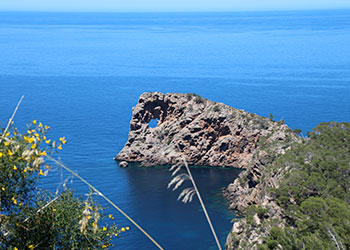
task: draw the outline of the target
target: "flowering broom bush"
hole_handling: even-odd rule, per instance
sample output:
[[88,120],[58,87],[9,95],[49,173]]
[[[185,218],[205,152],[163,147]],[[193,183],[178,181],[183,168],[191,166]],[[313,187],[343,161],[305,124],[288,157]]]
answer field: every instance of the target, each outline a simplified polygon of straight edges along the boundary
[[[16,128],[10,128],[9,132],[2,131],[2,135],[0,139],[0,249],[22,250],[27,249],[105,249],[111,246],[111,239],[129,228],[119,228],[113,223],[102,225],[103,211],[101,207],[95,203],[90,193],[86,200],[74,197],[72,191],[67,189],[59,195],[55,195],[37,188],[39,180],[48,173],[50,166],[45,162],[45,157],[59,151],[66,142],[64,136],[55,142],[45,136],[50,127],[34,121],[29,125],[26,133],[20,134]],[[108,220],[114,219],[110,214]]]

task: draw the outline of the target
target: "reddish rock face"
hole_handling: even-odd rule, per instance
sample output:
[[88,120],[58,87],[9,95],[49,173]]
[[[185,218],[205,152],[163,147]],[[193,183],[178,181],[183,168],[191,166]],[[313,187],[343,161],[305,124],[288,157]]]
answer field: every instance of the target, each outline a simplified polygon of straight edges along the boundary
[[[138,104],[134,107],[130,127],[129,137],[124,147],[114,159],[121,161],[138,162],[145,166],[168,164],[174,164],[184,157],[190,165],[224,166],[229,167],[246,168],[251,162],[253,154],[258,147],[258,143],[263,136],[273,135],[274,139],[285,141],[285,132],[289,127],[263,117],[230,107],[224,104],[213,102],[192,94],[185,94],[173,93],[163,94],[159,92],[143,93],[139,98]],[[150,127],[149,124],[152,119],[157,119],[157,127]]]

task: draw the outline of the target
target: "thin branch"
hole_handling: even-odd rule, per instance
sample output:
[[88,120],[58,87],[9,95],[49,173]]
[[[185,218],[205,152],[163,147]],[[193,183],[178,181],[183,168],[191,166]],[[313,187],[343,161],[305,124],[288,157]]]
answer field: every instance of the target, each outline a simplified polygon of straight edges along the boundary
[[25,96],[22,96],[19,101],[10,119],[9,120],[9,121],[0,139],[0,144],[2,141],[4,136],[7,132],[7,130],[8,130],[15,115],[24,97]]
[[163,250],[163,248],[139,225],[121,209],[114,203],[92,185],[79,175],[68,167],[66,166],[62,163],[48,155],[46,157],[60,166],[66,170],[79,179],[92,189],[95,192],[104,199],[115,208],[125,217],[133,224],[148,238],[161,250]]
[[[54,199],[50,201],[42,207],[39,209],[38,209],[36,213],[39,213],[44,209],[54,202],[59,198],[57,197],[54,198]],[[32,216],[28,217],[24,220],[24,222],[28,221],[28,219]]]
[[209,225],[211,230],[214,237],[219,250],[223,250],[222,249],[221,247],[215,231],[209,216],[207,212],[206,208],[200,194],[193,177],[191,173],[187,163],[185,159],[183,157],[183,160],[184,164],[189,176],[195,190],[197,194],[199,200],[204,212]]
[[342,245],[341,246],[341,242],[338,243],[338,242],[335,236],[328,227],[327,230],[332,239],[336,245],[337,246],[337,250],[339,250],[344,249]]

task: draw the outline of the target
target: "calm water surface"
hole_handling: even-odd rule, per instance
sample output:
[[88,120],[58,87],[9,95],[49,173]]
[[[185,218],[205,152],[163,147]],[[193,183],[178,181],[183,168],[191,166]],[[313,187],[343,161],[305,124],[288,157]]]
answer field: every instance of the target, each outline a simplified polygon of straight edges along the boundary
[[[120,168],[113,158],[123,146],[127,139],[131,110],[140,94],[147,91],[178,92],[194,92],[206,98],[265,116],[272,112],[277,120],[284,119],[291,128],[301,128],[305,133],[322,121],[350,121],[350,10],[332,11],[236,13],[118,13],[16,13],[0,12],[0,123],[4,126],[21,94],[26,96],[15,119],[16,125],[24,130],[26,122],[36,119],[51,125],[51,137],[66,136],[68,143],[60,156],[65,163],[92,183],[134,218],[166,249],[215,249],[215,245],[197,200],[185,205],[176,201],[177,193],[166,189],[170,176],[166,168]],[[205,199],[223,245],[235,213],[227,210],[227,205],[220,195],[220,189],[232,181],[238,175],[236,170],[214,168],[195,168],[193,172]],[[108,209],[116,218],[120,226],[131,226],[131,231],[115,242],[119,249],[153,249],[152,244],[116,211]],[[54,191],[60,182],[70,176],[59,169],[54,169],[43,182],[44,187]],[[81,196],[88,192],[87,188],[76,179],[71,178],[69,183]]]

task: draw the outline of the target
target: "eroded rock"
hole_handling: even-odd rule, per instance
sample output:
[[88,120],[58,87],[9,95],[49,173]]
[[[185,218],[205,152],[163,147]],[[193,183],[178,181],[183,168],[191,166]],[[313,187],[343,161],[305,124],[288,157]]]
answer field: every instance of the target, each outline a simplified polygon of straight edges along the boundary
[[[154,92],[152,93],[143,93],[139,98],[138,104],[134,107],[130,124],[129,138],[124,147],[114,159],[121,161],[138,162],[145,166],[168,164],[174,164],[183,156],[190,165],[203,165],[245,168],[250,164],[253,153],[258,146],[260,138],[269,134],[276,130],[280,130],[281,136],[288,127],[251,113],[230,107],[222,103],[216,103],[191,94],[167,93]],[[148,125],[152,119],[158,120],[157,126],[153,128]]]

